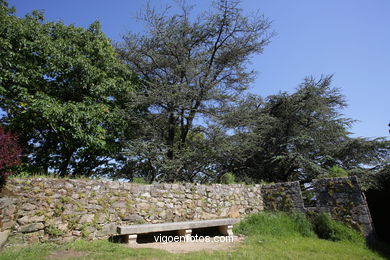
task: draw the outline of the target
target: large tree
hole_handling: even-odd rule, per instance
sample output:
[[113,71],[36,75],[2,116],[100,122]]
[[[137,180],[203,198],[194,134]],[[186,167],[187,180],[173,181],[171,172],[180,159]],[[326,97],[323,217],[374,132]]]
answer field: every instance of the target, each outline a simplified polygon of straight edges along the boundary
[[[248,86],[253,78],[254,72],[246,68],[251,55],[261,53],[264,47],[269,41],[271,34],[269,30],[270,22],[262,16],[244,16],[239,6],[239,1],[224,0],[214,2],[213,11],[205,13],[193,19],[188,6],[183,5],[180,14],[170,15],[165,12],[159,13],[148,7],[141,18],[146,25],[146,32],[142,34],[129,33],[124,37],[124,41],[118,47],[119,56],[142,78],[143,90],[138,99],[141,104],[148,109],[149,113],[144,122],[148,134],[143,137],[139,146],[148,145],[150,151],[148,156],[145,152],[129,156],[138,162],[149,164],[148,168],[152,170],[152,179],[160,175],[165,181],[190,180],[193,172],[189,173],[188,168],[195,168],[184,163],[189,156],[187,152],[196,152],[197,147],[189,137],[196,135],[202,129],[195,127],[198,119],[204,120],[216,111],[224,104],[234,101]],[[164,162],[164,167],[153,165],[150,161],[157,161]],[[130,150],[135,150],[133,145]],[[191,160],[195,164],[193,156]]]
[[45,172],[53,171],[62,175],[71,174],[82,174],[89,175],[108,163],[121,149],[121,141],[131,135],[132,127],[129,118],[129,107],[135,79],[124,64],[119,61],[109,39],[102,33],[98,22],[92,23],[88,29],[80,28],[73,25],[66,25],[61,22],[45,22],[42,13],[36,12],[19,19],[5,1],[0,0],[0,93],[1,123],[18,134],[19,140],[24,147],[24,161],[35,168]]
[[366,138],[355,138],[350,136],[349,128],[354,121],[347,118],[342,117],[341,111],[346,105],[344,98],[337,89],[331,86],[331,77],[327,76],[317,80],[313,78],[307,78],[301,86],[293,94],[283,93],[270,96],[264,101],[258,97],[252,96],[241,101],[239,105],[227,108],[220,120],[220,125],[234,134],[220,138],[229,138],[230,142],[225,150],[230,151],[226,156],[220,158],[220,173],[231,171],[243,180],[260,181],[284,181],[299,180],[307,182],[314,178],[327,175],[328,171],[335,166],[343,168],[352,174],[359,174],[368,173],[370,169],[380,169],[388,163],[390,152],[390,142],[383,138],[370,139]]

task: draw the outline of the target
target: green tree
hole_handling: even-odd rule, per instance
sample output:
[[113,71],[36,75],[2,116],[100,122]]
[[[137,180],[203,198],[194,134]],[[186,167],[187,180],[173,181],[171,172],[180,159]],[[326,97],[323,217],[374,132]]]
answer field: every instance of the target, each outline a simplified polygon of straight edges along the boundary
[[136,79],[118,59],[109,39],[101,31],[99,22],[95,22],[85,29],[71,25],[67,26],[60,22],[45,22],[42,13],[35,11],[23,18],[16,17],[13,9],[9,8],[7,2],[0,1],[0,94],[1,122],[14,132],[18,133],[19,139],[24,146],[24,161],[35,168],[47,172],[52,170],[61,175],[72,174],[90,175],[99,170],[109,169],[101,166],[108,164],[121,149],[121,141],[131,136],[133,130],[131,116],[131,99]]
[[[138,99],[140,103],[148,109],[149,114],[141,125],[145,125],[147,134],[139,141],[146,142],[148,149],[152,149],[150,157],[138,155],[138,160],[146,162],[158,154],[159,161],[165,163],[158,168],[165,173],[158,174],[166,181],[186,180],[191,179],[192,173],[185,172],[190,168],[195,166],[184,163],[188,159],[194,163],[201,159],[193,157],[195,153],[200,156],[203,152],[194,150],[198,148],[189,140],[189,136],[198,134],[202,131],[202,127],[196,127],[197,120],[204,120],[219,109],[224,103],[233,102],[246,89],[253,78],[254,72],[245,68],[251,55],[261,53],[271,36],[269,29],[270,23],[263,16],[256,16],[250,17],[244,16],[239,6],[239,1],[224,0],[213,2],[213,12],[203,14],[191,20],[190,7],[183,5],[181,13],[170,16],[165,12],[159,13],[148,7],[141,18],[147,26],[145,34],[128,33],[124,38],[124,42],[118,46],[119,55],[142,80],[143,89]],[[187,154],[188,150],[192,155]]]
[[231,152],[224,158],[220,158],[220,172],[232,171],[240,178],[258,181],[282,181],[301,180],[306,182],[318,176],[327,175],[332,167],[339,167],[352,174],[367,172],[370,168],[374,169],[383,167],[390,154],[390,142],[382,138],[372,139],[350,137],[349,128],[354,121],[342,117],[341,111],[346,105],[344,98],[337,89],[331,87],[331,77],[327,76],[317,80],[313,78],[307,78],[294,94],[282,93],[268,97],[265,101],[257,97],[252,96],[242,101],[240,105],[228,108],[219,124],[235,133],[229,136],[220,137],[232,139],[224,149]]

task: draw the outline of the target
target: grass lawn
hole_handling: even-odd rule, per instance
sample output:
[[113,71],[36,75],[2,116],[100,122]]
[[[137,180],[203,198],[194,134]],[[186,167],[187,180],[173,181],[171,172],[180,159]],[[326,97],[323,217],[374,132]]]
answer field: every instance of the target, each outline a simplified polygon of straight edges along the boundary
[[[138,249],[128,248],[124,245],[111,243],[107,241],[87,241],[81,240],[62,245],[50,244],[37,244],[22,248],[10,248],[0,253],[0,259],[20,260],[55,259],[273,259],[333,259],[337,260],[346,259],[387,259],[385,256],[368,248],[361,237],[356,232],[355,237],[349,236],[346,240],[332,241],[318,238],[306,218],[290,216],[280,213],[259,213],[248,218],[235,227],[235,232],[244,234],[248,237],[243,243],[231,251],[196,252],[179,254],[173,254],[162,250],[152,249]],[[51,254],[56,254],[57,258],[46,258]]]

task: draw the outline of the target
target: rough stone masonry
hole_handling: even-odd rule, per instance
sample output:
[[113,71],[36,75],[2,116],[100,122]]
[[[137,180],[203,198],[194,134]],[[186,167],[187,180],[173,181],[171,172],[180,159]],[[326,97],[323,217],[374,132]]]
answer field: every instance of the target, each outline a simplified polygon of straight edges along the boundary
[[206,185],[192,184],[156,184],[148,185],[99,180],[83,180],[38,178],[34,179],[10,179],[6,187],[8,194],[0,198],[0,245],[12,245],[25,244],[48,241],[61,242],[73,241],[80,238],[93,239],[106,238],[116,234],[116,225],[123,225],[149,223],[157,223],[224,218],[228,217],[240,218],[248,214],[265,210],[300,211],[326,211],[336,218],[364,231],[367,236],[373,232],[370,214],[364,197],[361,192],[356,177],[314,180],[314,191],[316,195],[316,206],[311,208],[305,208],[301,193],[299,182],[291,182],[266,185],[253,185],[233,184],[229,185],[217,184]]

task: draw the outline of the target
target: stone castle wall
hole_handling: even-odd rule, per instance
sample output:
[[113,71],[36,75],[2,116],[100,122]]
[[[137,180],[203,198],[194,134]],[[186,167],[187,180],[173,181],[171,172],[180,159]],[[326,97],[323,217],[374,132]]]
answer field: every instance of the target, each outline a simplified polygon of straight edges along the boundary
[[[301,194],[299,183],[295,182],[248,186],[241,184],[224,185],[220,184],[205,185],[191,184],[159,184],[147,185],[97,180],[74,180],[38,178],[36,179],[10,179],[6,187],[9,193],[0,198],[0,245],[7,240],[6,245],[24,244],[48,241],[66,242],[81,238],[94,239],[108,237],[115,234],[117,225],[126,224],[157,223],[222,218],[231,217],[240,218],[250,213],[266,210],[298,211],[306,212]],[[351,223],[359,225],[367,234],[373,230],[367,206],[358,186],[356,178],[319,179],[314,183],[317,200],[317,206],[309,210],[329,212],[333,215],[342,220],[349,216]]]
[[367,203],[364,195],[361,191],[356,177],[352,177],[348,178],[319,179],[313,181],[314,189],[316,192],[316,205],[314,211],[321,212],[323,211],[331,213],[332,217],[347,224],[352,227],[363,232],[367,238],[373,236],[374,230],[371,217]]
[[271,184],[263,185],[262,188],[262,195],[264,203],[264,210],[290,211],[305,212],[304,202],[302,196],[299,182],[295,181],[296,182],[291,182]]
[[109,236],[116,233],[116,225],[121,224],[131,224],[154,223],[234,217],[239,217],[246,214],[263,210],[263,203],[260,191],[260,185],[249,187],[240,184],[226,185],[217,184],[209,185],[183,184],[164,184],[146,185],[95,180],[36,179],[11,179],[5,187],[15,195],[0,198],[1,219],[0,226],[2,232],[10,232],[7,244],[18,244],[48,241],[71,241],[81,237],[91,239]]

